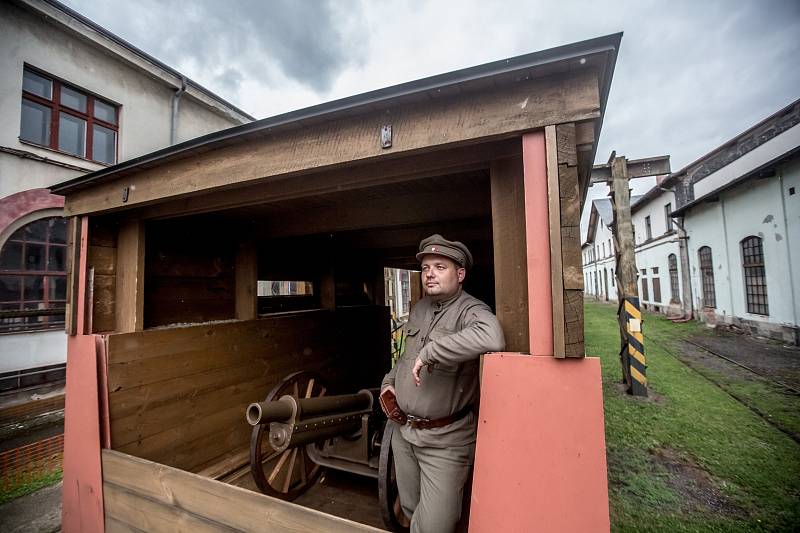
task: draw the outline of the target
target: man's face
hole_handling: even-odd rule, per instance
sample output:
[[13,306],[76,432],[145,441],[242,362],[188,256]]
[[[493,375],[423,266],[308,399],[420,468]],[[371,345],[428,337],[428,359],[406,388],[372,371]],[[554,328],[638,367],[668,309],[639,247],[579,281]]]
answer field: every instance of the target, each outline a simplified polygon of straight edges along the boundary
[[421,268],[421,277],[424,293],[436,300],[443,300],[455,295],[458,291],[460,283],[463,282],[465,275],[465,269],[458,266],[455,262],[448,258],[437,255],[429,254],[422,257]]

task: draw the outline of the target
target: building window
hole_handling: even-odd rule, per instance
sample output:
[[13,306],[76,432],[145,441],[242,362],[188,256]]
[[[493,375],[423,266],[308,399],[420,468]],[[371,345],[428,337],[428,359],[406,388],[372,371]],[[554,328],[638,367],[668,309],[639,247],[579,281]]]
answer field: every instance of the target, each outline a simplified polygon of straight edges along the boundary
[[755,314],[765,315],[769,315],[762,238],[755,236],[750,236],[741,241],[741,246],[746,294],[747,312]]
[[66,218],[52,217],[31,222],[13,233],[0,251],[0,332],[58,328],[64,326],[66,299]]
[[712,308],[716,308],[714,277],[711,247],[705,246],[699,249],[698,252],[700,266],[702,290],[703,290],[702,298],[703,306]]
[[23,73],[22,107],[20,133],[21,140],[36,144],[83,158],[106,164],[114,164],[117,159],[118,118],[119,110],[118,106],[87,92],[76,88],[50,76],[26,66]]
[[672,212],[671,203],[667,203],[664,207],[665,218],[666,226],[666,231],[668,232],[673,230],[673,221],[669,214]]
[[610,257],[612,255],[613,255],[612,241],[610,238],[608,241],[608,247]]
[[604,258],[606,257],[605,244],[606,243],[602,243],[601,245],[602,249],[602,253],[601,257]]
[[406,316],[409,312],[409,306],[411,297],[410,290],[410,275],[408,270],[401,270],[400,273],[401,301],[401,316]]
[[642,292],[641,290],[642,301],[649,301],[650,299],[649,294],[649,290],[648,279],[646,276],[647,272],[646,269],[641,269],[641,282]]
[[645,219],[645,226],[646,240],[648,240],[652,239],[652,234],[651,221],[650,216],[646,216]]
[[668,263],[670,282],[670,287],[671,303],[680,303],[680,300],[678,292],[678,274],[677,259],[675,254],[670,254],[668,257]]
[[611,286],[614,287],[615,285],[615,277],[614,270],[612,267],[611,272]]

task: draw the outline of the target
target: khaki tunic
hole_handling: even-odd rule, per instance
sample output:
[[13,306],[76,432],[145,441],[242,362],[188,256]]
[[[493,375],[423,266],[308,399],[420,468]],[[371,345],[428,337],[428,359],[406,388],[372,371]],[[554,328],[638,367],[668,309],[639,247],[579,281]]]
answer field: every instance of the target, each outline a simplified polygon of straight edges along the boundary
[[[486,304],[459,289],[456,295],[446,301],[434,302],[428,297],[423,298],[412,309],[405,328],[406,338],[404,352],[395,366],[384,378],[381,387],[394,386],[399,406],[408,414],[431,419],[446,417],[471,404],[476,405],[478,397],[479,356],[484,353],[503,350],[505,346],[503,332],[497,319]],[[440,448],[468,445],[476,441],[476,414],[470,413],[458,421],[444,427],[428,429],[414,429],[407,425],[401,428],[402,435],[410,444]],[[421,385],[415,386],[411,372],[417,356],[427,365],[420,373]]]

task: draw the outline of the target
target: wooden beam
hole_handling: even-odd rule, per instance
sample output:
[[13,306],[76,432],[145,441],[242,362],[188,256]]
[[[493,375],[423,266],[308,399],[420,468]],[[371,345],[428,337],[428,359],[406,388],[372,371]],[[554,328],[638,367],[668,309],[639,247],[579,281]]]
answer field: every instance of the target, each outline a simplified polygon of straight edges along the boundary
[[131,219],[122,223],[119,230],[117,248],[115,313],[117,322],[116,331],[121,332],[142,331],[144,322],[144,276],[145,230],[143,221],[136,219]]
[[269,216],[258,220],[257,232],[274,238],[334,232],[350,231],[367,228],[373,229],[414,224],[422,224],[447,220],[464,219],[490,215],[489,192],[482,187],[459,188],[451,195],[446,191],[411,193],[403,196],[350,201],[342,204],[312,209],[299,209]]
[[[601,114],[597,72],[581,71],[518,82],[508,87],[479,91],[432,99],[426,102],[375,111],[328,121],[275,134],[263,132],[257,137],[226,145],[213,150],[174,160],[75,191],[66,197],[65,214],[70,215],[133,207],[272,177],[303,173],[376,159],[415,154],[448,146],[464,145],[516,135],[546,125],[599,118]],[[383,149],[378,139],[381,126],[392,124],[394,135],[391,149]],[[123,201],[123,191],[127,186],[129,193]]]
[[400,183],[437,176],[461,174],[489,168],[489,162],[493,159],[520,155],[520,143],[518,137],[464,147],[444,149],[408,157],[378,160],[344,168],[336,168],[302,175],[301,179],[295,175],[278,177],[170,201],[145,207],[138,214],[144,219],[163,218],[286,201],[303,197],[316,196],[357,190],[394,183]]
[[532,355],[553,355],[553,321],[551,272],[548,189],[547,155],[545,132],[540,130],[522,136],[525,202],[525,229],[527,268],[527,280],[530,351]]
[[150,531],[172,531],[180,524],[186,524],[186,529],[194,531],[199,524],[206,524],[214,530],[263,531],[326,532],[380,531],[371,527],[294,504],[167,466],[110,450],[102,450],[103,484],[111,496],[105,506],[106,516],[125,526],[138,530],[143,526]]
[[[336,290],[335,275],[333,267],[329,266],[323,273],[320,282],[320,307],[324,309],[333,310],[336,308]],[[327,259],[332,259],[329,254]]]
[[[670,156],[666,155],[627,161],[628,174],[627,175],[628,179],[668,174],[671,172],[670,167]],[[612,164],[605,164],[601,165],[595,165],[592,170],[590,184],[610,182],[613,178],[612,173]]]
[[553,355],[557,358],[565,358],[565,351],[564,310],[563,293],[563,280],[561,230],[560,200],[558,166],[558,150],[556,130],[556,126],[546,126],[545,132],[547,171],[550,249],[550,262],[552,301]]
[[236,318],[240,320],[253,319],[257,317],[257,292],[258,270],[258,256],[256,243],[251,239],[247,239],[238,243],[235,261],[235,304]]
[[81,244],[81,226],[83,218],[74,216],[69,218],[67,238],[67,285],[65,327],[65,332],[69,335],[74,335],[78,334],[77,325],[79,281]]
[[503,329],[506,341],[506,350],[513,352],[530,352],[530,340],[528,328],[528,293],[519,289],[526,286],[528,278],[525,229],[525,195],[523,162],[521,157],[493,161],[491,167],[491,185],[493,245],[496,314]]

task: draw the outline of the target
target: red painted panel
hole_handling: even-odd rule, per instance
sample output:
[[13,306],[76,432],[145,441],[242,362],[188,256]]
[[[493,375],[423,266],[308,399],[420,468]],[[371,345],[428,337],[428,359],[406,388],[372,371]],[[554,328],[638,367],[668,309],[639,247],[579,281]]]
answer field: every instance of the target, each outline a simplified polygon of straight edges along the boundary
[[485,355],[482,380],[479,423],[470,517],[470,533],[547,532],[570,533],[608,532],[610,528],[600,365],[598,358],[558,360],[550,356],[531,356],[504,353]]
[[68,337],[65,404],[64,443],[64,467],[62,493],[62,528],[64,532],[104,532],[104,518],[100,446],[100,426],[97,379],[98,371],[95,335],[77,335]]
[[553,355],[552,295],[550,264],[549,215],[546,161],[545,138],[543,130],[522,135],[525,202],[527,262],[530,353],[545,355]]

